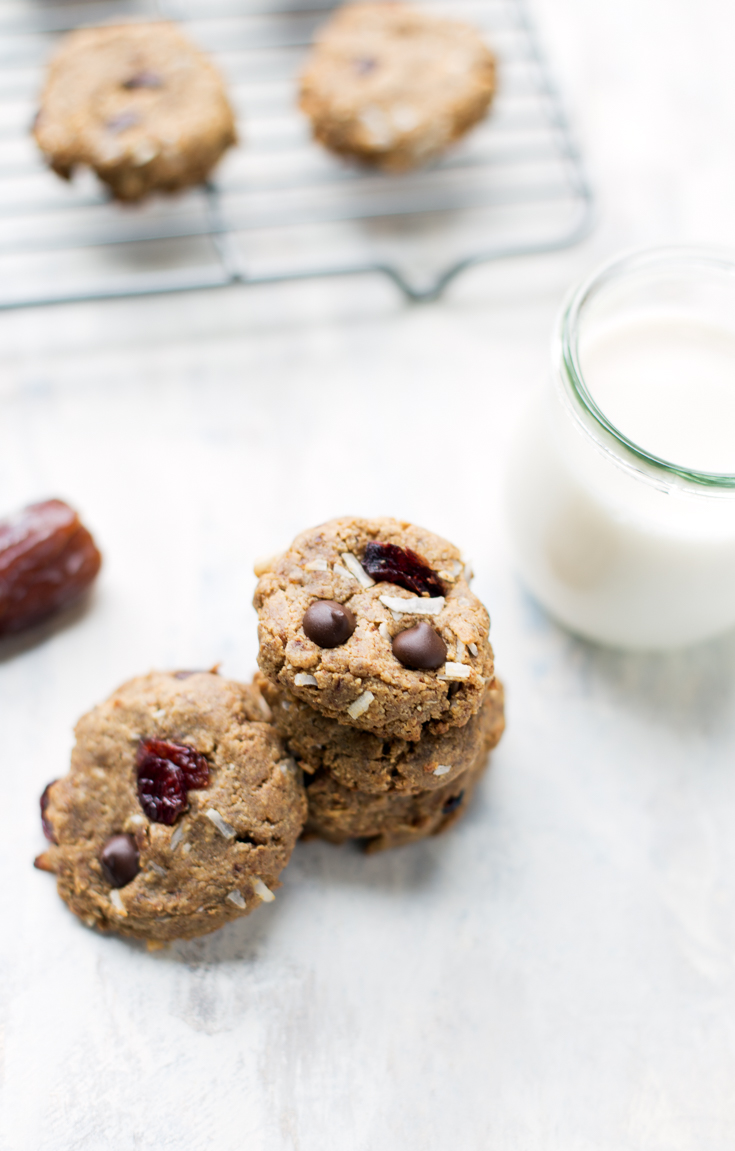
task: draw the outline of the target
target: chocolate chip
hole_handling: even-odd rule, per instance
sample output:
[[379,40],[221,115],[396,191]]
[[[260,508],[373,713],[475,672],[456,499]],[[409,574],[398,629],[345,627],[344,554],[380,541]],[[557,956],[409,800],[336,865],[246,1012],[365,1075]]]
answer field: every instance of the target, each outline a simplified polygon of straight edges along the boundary
[[47,785],[42,794],[40,800],[40,805],[42,828],[44,834],[47,839],[53,843],[57,842],[54,835],[52,826],[50,822],[46,817],[46,811],[50,798],[50,789],[56,781],[52,781]]
[[132,76],[127,80],[123,82],[122,87],[127,90],[144,89],[156,89],[163,86],[163,82],[161,76],[154,72],[142,71]]
[[110,838],[105,845],[100,855],[100,862],[103,873],[110,886],[114,888],[121,888],[128,884],[135,878],[139,871],[139,852],[132,836],[125,834],[119,834]]
[[130,128],[135,126],[141,122],[141,118],[136,112],[130,111],[123,111],[106,122],[106,128],[110,131],[116,133],[120,133]]
[[435,670],[446,662],[447,648],[442,638],[428,623],[423,622],[398,633],[393,640],[392,650],[395,657],[405,668],[416,670]]
[[351,610],[336,601],[316,600],[307,610],[303,618],[302,625],[306,636],[320,647],[331,649],[344,644],[354,632],[356,627],[356,619]]
[[464,796],[464,791],[462,791],[457,795],[449,798],[444,804],[442,810],[443,814],[448,815],[456,811],[462,803]]
[[353,64],[356,72],[360,75],[367,75],[374,71],[378,66],[378,60],[373,57],[358,57],[353,60]]

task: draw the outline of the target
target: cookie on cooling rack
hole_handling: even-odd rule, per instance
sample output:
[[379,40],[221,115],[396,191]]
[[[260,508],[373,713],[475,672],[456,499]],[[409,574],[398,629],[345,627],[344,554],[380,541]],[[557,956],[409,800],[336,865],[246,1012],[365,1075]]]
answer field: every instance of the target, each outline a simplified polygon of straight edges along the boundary
[[301,773],[286,755],[258,690],[203,672],[153,673],[130,680],[78,722],[70,773],[47,787],[41,799],[42,822],[51,845],[36,859],[36,867],[56,874],[59,893],[73,912],[89,926],[153,942],[200,936],[252,911],[272,895],[305,821],[306,803]]
[[154,191],[170,192],[202,182],[225,150],[236,141],[235,121],[222,78],[212,63],[172,23],[156,22],[83,29],[66,36],[50,64],[33,135],[53,170],[68,180],[78,165],[91,167],[119,200],[136,201]]
[[461,22],[438,18],[401,3],[359,3],[340,8],[322,32],[301,77],[300,106],[311,120],[315,137],[332,151],[396,171],[410,169],[438,155],[485,116],[496,88],[495,58],[476,29]]

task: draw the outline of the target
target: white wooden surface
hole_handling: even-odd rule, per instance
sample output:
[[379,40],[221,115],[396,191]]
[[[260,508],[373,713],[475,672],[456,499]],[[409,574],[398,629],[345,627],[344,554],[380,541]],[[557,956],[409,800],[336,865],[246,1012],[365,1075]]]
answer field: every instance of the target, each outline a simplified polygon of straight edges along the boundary
[[[504,539],[499,491],[512,420],[544,372],[553,315],[568,284],[621,246],[673,240],[735,244],[735,101],[731,62],[735,12],[724,0],[536,0],[535,11],[584,144],[601,201],[601,225],[589,243],[572,254],[477,271],[438,305],[412,310],[380,282],[316,285],[0,315],[0,500],[3,510],[58,492],[80,507],[106,553],[106,566],[90,609],[34,646],[5,646],[0,657],[1,820],[0,851],[0,1147],[5,1151],[153,1150],[416,1151],[448,1146],[498,1151],[725,1151],[735,1143],[735,747],[735,638],[670,657],[621,656],[572,640],[546,618],[517,587]],[[30,861],[42,846],[36,802],[44,783],[65,771],[75,718],[132,673],[158,666],[204,666],[221,658],[225,673],[247,676],[254,664],[251,561],[285,543],[298,528],[343,511],[409,516],[460,542],[475,559],[478,589],[490,606],[499,669],[507,682],[509,730],[471,815],[448,837],[375,859],[317,844],[299,845],[275,904],[209,938],[155,954],[79,927]]]

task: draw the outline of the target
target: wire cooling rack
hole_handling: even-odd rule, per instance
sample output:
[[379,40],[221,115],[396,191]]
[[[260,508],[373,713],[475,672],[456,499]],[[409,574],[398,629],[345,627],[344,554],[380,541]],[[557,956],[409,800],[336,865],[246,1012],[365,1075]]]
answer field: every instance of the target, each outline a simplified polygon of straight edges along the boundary
[[[430,168],[399,176],[367,170],[332,157],[314,142],[295,102],[297,76],[313,36],[335,5],[321,0],[32,0],[0,0],[0,308],[365,272],[383,272],[412,300],[435,298],[462,269],[487,260],[564,249],[584,237],[592,221],[592,197],[563,109],[541,54],[523,0],[421,0],[424,8],[475,23],[499,57],[499,91],[489,118]],[[68,185],[46,169],[29,134],[45,64],[61,32],[118,19],[176,19],[216,61],[228,82],[243,141],[224,158],[211,184],[172,198],[157,197],[138,207],[113,204],[90,173],[81,173]]]

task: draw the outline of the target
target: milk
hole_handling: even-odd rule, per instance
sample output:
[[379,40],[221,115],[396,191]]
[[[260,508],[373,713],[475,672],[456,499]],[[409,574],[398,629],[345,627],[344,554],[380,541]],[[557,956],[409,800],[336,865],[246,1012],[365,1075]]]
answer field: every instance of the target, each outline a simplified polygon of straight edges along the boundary
[[[693,643],[735,625],[735,491],[686,482],[634,457],[575,403],[556,372],[557,379],[536,396],[518,431],[506,487],[509,524],[520,573],[532,593],[564,624],[585,637],[626,648],[661,649]],[[578,361],[590,398],[614,428],[640,449],[689,471],[735,473],[735,334],[725,322],[710,322],[699,309],[681,308],[675,299],[668,311],[657,298],[654,306],[614,309],[595,324],[579,324]]]
[[580,340],[580,362],[589,390],[606,417],[632,441],[662,459],[699,471],[735,473],[735,337],[732,332],[710,324],[656,313],[652,316],[610,324],[587,339]]

